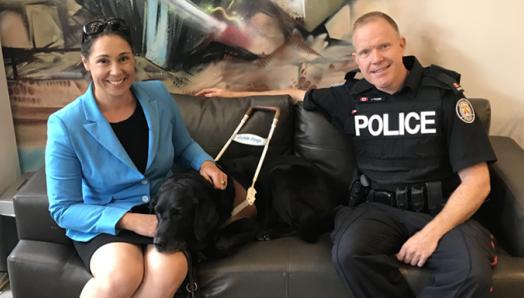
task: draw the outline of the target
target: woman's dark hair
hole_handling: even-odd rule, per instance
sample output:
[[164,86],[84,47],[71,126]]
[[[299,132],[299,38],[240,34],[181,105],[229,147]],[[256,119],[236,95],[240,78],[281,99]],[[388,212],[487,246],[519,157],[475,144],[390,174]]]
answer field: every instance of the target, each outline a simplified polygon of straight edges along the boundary
[[129,45],[132,50],[133,46],[131,39],[130,28],[126,21],[122,19],[113,17],[100,17],[84,24],[82,28],[82,34],[81,53],[84,57],[88,57],[90,53],[93,44],[99,37],[107,35],[116,35],[120,37],[126,41]]

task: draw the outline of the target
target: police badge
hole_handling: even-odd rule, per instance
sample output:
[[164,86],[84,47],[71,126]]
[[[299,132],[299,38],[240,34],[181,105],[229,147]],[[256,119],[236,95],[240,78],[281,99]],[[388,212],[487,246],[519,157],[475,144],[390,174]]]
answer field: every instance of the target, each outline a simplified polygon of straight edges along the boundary
[[465,98],[461,98],[463,99],[458,100],[456,104],[456,112],[457,116],[464,122],[467,123],[473,123],[475,119],[475,113],[472,104]]

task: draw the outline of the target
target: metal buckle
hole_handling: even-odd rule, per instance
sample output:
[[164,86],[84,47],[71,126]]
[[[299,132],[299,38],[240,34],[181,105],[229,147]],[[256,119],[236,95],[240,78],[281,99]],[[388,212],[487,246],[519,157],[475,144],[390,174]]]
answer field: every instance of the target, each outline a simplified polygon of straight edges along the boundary
[[197,291],[198,289],[198,285],[196,281],[192,281],[194,282],[188,282],[186,285],[186,290],[188,293],[192,293]]
[[373,201],[376,202],[391,206],[395,207],[394,206],[393,194],[391,192],[387,191],[379,190],[375,190],[373,193]]

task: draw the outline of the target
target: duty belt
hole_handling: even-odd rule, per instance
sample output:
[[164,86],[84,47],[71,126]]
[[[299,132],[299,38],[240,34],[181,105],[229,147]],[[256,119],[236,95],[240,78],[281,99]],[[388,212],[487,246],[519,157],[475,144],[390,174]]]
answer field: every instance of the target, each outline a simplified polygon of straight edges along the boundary
[[[386,185],[375,183],[369,180],[369,184],[360,186],[367,187],[367,191],[362,201],[375,202],[385,204],[396,208],[418,212],[423,212],[433,214],[438,213],[442,208],[447,198],[443,194],[441,181],[433,181],[422,183],[407,185]],[[360,181],[367,181],[365,176],[361,177]]]

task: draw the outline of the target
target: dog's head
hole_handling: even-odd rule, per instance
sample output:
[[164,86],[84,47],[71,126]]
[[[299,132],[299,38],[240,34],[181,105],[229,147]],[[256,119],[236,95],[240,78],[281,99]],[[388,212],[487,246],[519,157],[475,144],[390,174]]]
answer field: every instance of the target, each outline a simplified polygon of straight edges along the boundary
[[209,232],[217,226],[219,219],[213,196],[215,191],[211,184],[195,171],[181,173],[177,173],[167,179],[160,188],[155,201],[153,202],[155,213],[158,219],[158,223],[156,235],[154,239],[154,243],[158,251],[171,251],[185,249],[205,239]]

